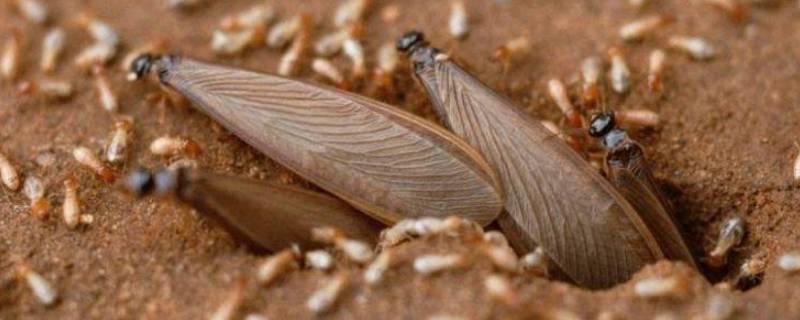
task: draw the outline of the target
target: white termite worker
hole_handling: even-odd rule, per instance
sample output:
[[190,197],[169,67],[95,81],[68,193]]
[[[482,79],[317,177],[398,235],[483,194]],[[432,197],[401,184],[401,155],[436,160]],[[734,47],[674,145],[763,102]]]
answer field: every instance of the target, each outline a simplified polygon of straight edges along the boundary
[[297,70],[301,61],[309,46],[309,40],[310,36],[308,30],[302,30],[294,39],[290,47],[280,59],[278,67],[278,74],[284,76],[292,76]]
[[113,183],[116,179],[116,174],[112,169],[105,165],[93,151],[85,147],[80,146],[73,149],[73,157],[78,163],[88,168],[106,183]]
[[48,216],[51,206],[49,200],[45,197],[46,193],[46,188],[44,182],[39,178],[35,176],[29,176],[24,180],[23,187],[23,192],[30,201],[31,210],[30,212],[33,217],[39,220],[43,220]]
[[607,51],[611,61],[611,67],[608,75],[613,91],[619,94],[623,94],[627,93],[630,87],[630,81],[631,73],[626,61],[623,49],[617,46],[613,46]]
[[119,107],[119,101],[116,94],[113,89],[104,69],[98,65],[93,68],[94,81],[95,89],[100,106],[105,110],[112,113],[118,112]]
[[413,267],[416,272],[425,275],[430,275],[460,268],[464,266],[466,262],[464,257],[459,254],[436,255],[432,254],[430,255],[424,255],[416,258],[413,263]]
[[634,21],[624,24],[619,30],[619,36],[625,41],[631,42],[640,41],[657,30],[661,27],[671,22],[672,18],[668,16],[659,15],[655,15],[638,19]]
[[557,79],[551,79],[548,83],[548,92],[550,96],[566,118],[571,126],[575,128],[581,128],[585,127],[585,120],[581,113],[576,110],[569,97],[566,89],[563,83]]
[[778,258],[777,265],[781,269],[787,272],[796,272],[800,271],[800,252],[796,251],[792,251],[782,255]]
[[68,178],[63,181],[64,189],[64,202],[62,207],[63,211],[63,219],[68,228],[74,229],[81,223],[81,211],[80,200],[78,194],[78,182],[73,176]]
[[349,86],[345,78],[342,74],[340,70],[330,61],[324,58],[315,58],[312,62],[311,66],[313,71],[326,79],[334,84],[338,87],[346,90]]
[[649,57],[648,89],[653,93],[659,93],[663,91],[663,83],[664,71],[666,67],[666,54],[663,50],[657,49],[652,51]]
[[12,0],[13,4],[16,8],[19,13],[28,21],[36,24],[43,25],[47,23],[49,19],[49,11],[45,5],[41,1],[37,0]]
[[519,296],[515,291],[512,284],[507,277],[499,274],[493,274],[488,276],[484,280],[484,289],[491,300],[504,304],[510,307],[517,307],[521,301]]
[[634,292],[636,296],[644,298],[660,298],[673,297],[678,298],[686,295],[688,288],[688,281],[684,276],[674,275],[675,276],[663,277],[651,277],[638,280],[634,285]]
[[315,314],[321,314],[330,311],[334,306],[349,282],[348,277],[344,274],[338,274],[329,279],[316,291],[310,296],[306,303],[306,307]]
[[114,47],[120,43],[120,37],[117,31],[107,23],[96,18],[92,14],[84,13],[77,18],[77,22],[79,26],[85,29],[96,42],[105,44]]
[[668,43],[670,48],[686,54],[691,58],[695,60],[710,60],[716,56],[716,51],[712,45],[705,39],[697,37],[677,36],[669,37]]
[[517,57],[523,56],[529,53],[532,47],[530,40],[526,37],[522,36],[522,37],[513,38],[495,50],[493,57],[502,64],[504,72],[508,71],[511,65],[511,62]]
[[234,287],[228,296],[209,318],[211,320],[233,320],[239,312],[245,298],[247,283],[244,279],[239,279],[234,286]]
[[337,9],[334,14],[333,22],[334,26],[341,28],[358,22],[361,20],[369,5],[370,0],[345,0]]
[[602,60],[597,56],[591,56],[584,60],[581,65],[581,76],[583,81],[582,90],[582,100],[584,105],[590,108],[596,106],[596,105],[600,98],[600,90],[599,83],[601,80],[601,76],[603,69]]
[[126,159],[131,138],[133,126],[132,121],[125,119],[115,122],[113,131],[106,150],[106,160],[112,164],[117,164],[124,163]]
[[51,73],[57,69],[58,65],[58,61],[63,51],[66,40],[66,34],[64,30],[60,28],[54,28],[47,32],[43,39],[42,46],[42,51],[40,65],[41,70],[46,73]]
[[248,28],[239,30],[231,31],[217,30],[213,31],[211,41],[211,49],[216,54],[224,56],[230,56],[240,54],[247,49],[256,47],[260,45],[264,34],[262,29]]
[[5,187],[13,191],[19,190],[21,183],[19,174],[17,170],[13,164],[4,154],[0,153],[0,179]]
[[450,35],[459,40],[463,40],[468,36],[469,32],[468,18],[465,5],[463,1],[459,0],[454,0],[451,4],[451,9],[449,21],[449,29]]
[[81,69],[87,69],[95,65],[104,65],[116,56],[117,52],[117,48],[116,47],[103,42],[97,42],[82,50],[75,58],[73,64]]
[[309,251],[305,253],[305,265],[310,268],[321,271],[327,271],[333,268],[335,264],[335,261],[333,257],[328,251],[319,249],[315,250]]
[[298,14],[288,20],[280,22],[272,27],[266,37],[266,43],[269,48],[280,48],[284,47],[295,38],[295,37],[301,30],[307,22],[303,21],[308,19],[307,15]]
[[265,28],[274,20],[277,15],[275,8],[266,2],[261,4],[253,6],[246,10],[241,12],[223,17],[220,23],[220,27],[224,30],[237,30],[246,29]]
[[7,39],[0,57],[0,76],[6,81],[14,81],[19,76],[21,67],[20,61],[22,52],[23,40],[23,35],[19,30],[13,29]]
[[297,259],[299,255],[297,251],[293,249],[285,249],[263,260],[256,268],[256,279],[259,284],[263,286],[269,286],[288,273],[294,270],[298,269]]
[[69,81],[50,79],[44,79],[33,82],[28,82],[28,81],[20,83],[17,87],[17,92],[22,95],[40,98],[47,102],[66,101],[73,97],[74,91],[75,91],[73,86]]
[[353,38],[348,38],[350,39],[346,39],[343,45],[344,54],[351,60],[352,66],[352,73],[353,77],[358,78],[364,77],[367,71],[365,53],[362,44],[357,40]]
[[43,305],[50,306],[57,302],[58,298],[58,294],[56,290],[48,280],[38,273],[34,271],[27,265],[21,265],[18,270],[18,276],[27,284],[37,301]]
[[737,0],[701,0],[705,3],[724,12],[728,16],[731,21],[736,22],[740,22],[747,19],[749,13],[747,8],[744,4]]
[[373,81],[383,96],[389,96],[395,93],[394,76],[398,66],[399,58],[399,53],[394,43],[386,43],[379,48],[377,54],[377,65],[374,70],[373,75]]
[[742,242],[745,234],[745,221],[740,217],[734,217],[727,220],[722,226],[715,246],[711,252],[709,252],[706,263],[713,268],[720,268],[727,262],[727,258],[731,250]]
[[321,228],[316,228],[312,230],[312,239],[318,242],[329,244],[333,244],[336,248],[343,252],[347,258],[357,263],[364,264],[370,262],[374,257],[374,253],[371,247],[366,243],[358,240],[346,238],[338,229],[327,227],[323,227]]
[[398,263],[397,255],[390,248],[383,251],[368,265],[364,271],[364,281],[369,285],[373,286],[378,284],[383,281],[386,273],[392,266]]
[[202,149],[196,142],[189,138],[170,136],[162,136],[152,141],[149,147],[150,152],[155,155],[162,156],[173,156],[183,154],[191,157],[195,157],[202,153]]

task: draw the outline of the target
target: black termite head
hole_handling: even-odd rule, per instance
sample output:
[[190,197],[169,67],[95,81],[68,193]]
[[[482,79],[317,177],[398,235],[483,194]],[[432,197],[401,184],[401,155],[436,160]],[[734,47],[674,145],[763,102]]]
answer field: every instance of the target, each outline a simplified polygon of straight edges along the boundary
[[154,55],[149,53],[143,53],[131,62],[129,69],[128,78],[131,82],[140,79],[150,72],[154,67],[158,74],[159,78],[163,78],[169,67],[178,58],[173,55],[162,56],[164,57]]
[[413,30],[408,32],[407,32],[397,41],[396,46],[399,51],[411,54],[415,51],[416,48],[427,45],[424,34],[418,31]]
[[597,113],[591,118],[590,125],[588,130],[589,136],[600,139],[602,145],[608,149],[615,149],[624,143],[627,139],[627,133],[618,127],[615,114],[612,112]]
[[439,57],[446,57],[444,54],[440,55],[440,51],[438,49],[430,47],[423,33],[416,31],[409,31],[397,41],[396,46],[399,51],[406,53],[413,64],[416,71],[419,73],[427,67],[432,67]]
[[122,189],[137,198],[139,198],[154,194],[162,196],[175,193],[179,186],[179,178],[182,173],[182,169],[174,170],[165,169],[155,173],[142,168],[139,168],[129,173],[123,182]]

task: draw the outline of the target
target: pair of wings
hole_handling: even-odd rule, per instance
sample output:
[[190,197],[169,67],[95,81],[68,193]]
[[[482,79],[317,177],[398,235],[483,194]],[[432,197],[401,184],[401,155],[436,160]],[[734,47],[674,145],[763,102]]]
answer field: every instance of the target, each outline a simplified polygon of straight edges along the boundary
[[405,218],[458,215],[486,225],[501,212],[504,201],[496,175],[480,154],[455,135],[423,119],[379,102],[355,94],[276,76],[223,67],[183,58],[171,57],[160,60],[156,65],[161,82],[186,96],[199,108],[256,149],[310,181],[384,223],[392,223]]
[[438,113],[444,115],[449,128],[479,150],[498,171],[507,198],[505,208],[509,214],[501,215],[500,225],[515,238],[527,241],[521,245],[529,249],[538,244],[542,246],[559,268],[577,283],[592,288],[604,288],[626,280],[643,266],[663,257],[663,253],[651,232],[631,205],[591,166],[557,137],[529,116],[523,113],[505,99],[446,58],[438,56],[433,63],[417,69],[417,75],[426,88]]

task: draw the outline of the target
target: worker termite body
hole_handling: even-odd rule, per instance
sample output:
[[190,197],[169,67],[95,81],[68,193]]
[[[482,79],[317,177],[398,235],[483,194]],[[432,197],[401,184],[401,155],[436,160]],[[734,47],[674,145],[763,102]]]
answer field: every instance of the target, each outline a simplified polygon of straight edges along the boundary
[[712,251],[708,254],[708,258],[706,262],[709,266],[716,268],[722,267],[727,261],[727,257],[731,249],[740,244],[745,234],[745,227],[744,220],[740,217],[735,217],[726,221],[720,230],[717,243]]
[[59,28],[55,28],[47,33],[43,39],[41,59],[40,62],[40,67],[44,72],[49,73],[53,72],[57,67],[58,60],[63,50],[65,43],[66,34],[64,30]]
[[2,76],[3,80],[9,81],[13,81],[19,76],[21,65],[20,61],[23,42],[22,33],[18,30],[14,29],[6,42],[0,57],[0,76]]
[[128,120],[120,120],[115,123],[115,128],[111,136],[110,141],[106,150],[106,159],[109,163],[116,164],[124,162],[127,155],[133,123]]
[[[481,151],[498,170],[507,198],[506,206],[507,214],[500,215],[498,223],[518,251],[528,252],[541,245],[557,268],[562,270],[570,280],[591,288],[604,288],[627,279],[643,266],[664,257],[664,250],[654,233],[664,233],[659,229],[650,229],[643,216],[604,178],[590,165],[554,134],[454,63],[448,56],[429,46],[420,32],[409,32],[398,41],[398,49],[407,53],[414,67],[415,75],[425,87],[438,115],[449,128]],[[592,223],[584,220],[591,211]],[[623,261],[614,257],[628,257]],[[597,227],[600,220],[604,227]]]

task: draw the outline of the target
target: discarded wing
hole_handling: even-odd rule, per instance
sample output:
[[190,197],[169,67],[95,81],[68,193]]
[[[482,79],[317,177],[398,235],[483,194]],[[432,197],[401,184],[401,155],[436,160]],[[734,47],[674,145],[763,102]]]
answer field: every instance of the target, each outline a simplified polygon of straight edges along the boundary
[[383,222],[392,223],[401,219],[428,216],[443,217],[457,215],[485,225],[497,217],[503,206],[503,198],[495,173],[479,153],[458,137],[434,124],[393,107],[352,93],[276,76],[228,68],[172,56],[152,60],[147,56],[142,56],[131,65],[135,76],[140,76],[153,67],[163,83],[188,97],[195,105],[252,146],[303,177]]
[[264,249],[274,252],[287,248],[293,243],[300,245],[303,249],[316,247],[320,244],[311,240],[311,230],[320,227],[334,227],[349,237],[374,244],[382,227],[380,223],[362,214],[344,202],[334,197],[300,188],[246,178],[241,178],[211,173],[204,171],[184,168],[176,170],[162,170],[154,175],[146,171],[138,170],[131,173],[126,180],[126,188],[137,196],[144,196],[153,192],[162,195],[172,195],[191,206],[207,217],[218,223],[238,239],[257,249]]
[[414,65],[416,76],[424,85],[438,113],[449,128],[479,149],[498,170],[507,199],[505,208],[509,214],[502,214],[498,222],[511,239],[523,240],[514,246],[527,252],[532,251],[537,243],[543,247],[557,267],[578,284],[592,288],[604,288],[626,280],[644,265],[663,258],[663,254],[653,235],[631,205],[601,176],[573,150],[536,121],[451,61],[447,56],[428,46],[421,33],[411,32],[398,41],[398,48],[407,51]]

